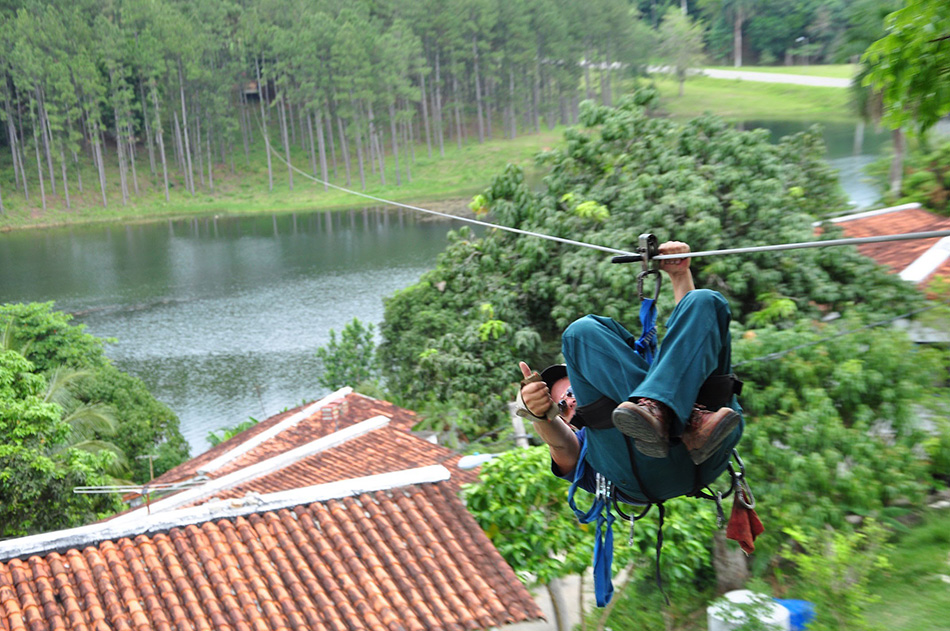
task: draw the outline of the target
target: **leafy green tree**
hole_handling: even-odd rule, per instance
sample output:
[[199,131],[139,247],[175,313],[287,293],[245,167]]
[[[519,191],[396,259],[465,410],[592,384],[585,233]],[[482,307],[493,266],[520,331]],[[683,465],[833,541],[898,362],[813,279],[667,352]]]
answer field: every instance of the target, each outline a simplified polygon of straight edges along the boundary
[[676,8],[670,8],[665,15],[659,29],[659,54],[669,64],[679,83],[679,97],[684,95],[684,84],[690,70],[702,65],[704,60],[703,47],[704,28],[702,24],[695,21]]
[[872,69],[864,82],[882,91],[885,108],[883,121],[893,129],[915,127],[922,135],[950,111],[950,47],[950,16],[945,3],[940,0],[909,0],[903,7],[888,16],[886,26],[887,34],[868,48],[863,59]]
[[75,486],[108,484],[110,479],[105,473],[113,461],[113,455],[108,452],[93,453],[67,445],[71,431],[70,425],[62,417],[62,409],[56,404],[45,400],[46,381],[26,358],[12,350],[0,350],[0,537],[18,536],[84,524],[119,509],[122,504],[117,494],[84,495],[72,493]]
[[149,463],[138,456],[156,456],[153,469],[156,476],[188,459],[188,445],[180,431],[178,418],[168,407],[155,399],[141,380],[115,368],[104,354],[104,340],[86,333],[83,325],[72,325],[70,315],[53,310],[53,303],[0,304],[0,327],[7,331],[8,347],[18,350],[32,363],[37,373],[51,380],[57,372],[66,369],[81,371],[86,375],[71,384],[69,391],[75,403],[87,414],[105,405],[116,424],[99,422],[83,439],[111,442],[126,456],[133,481],[144,483],[149,481]]
[[259,421],[253,418],[248,418],[250,419],[231,427],[222,428],[216,431],[209,432],[206,437],[209,444],[213,447],[228,440],[244,431],[257,425]]
[[376,364],[376,348],[374,336],[375,326],[371,323],[364,324],[357,317],[345,325],[338,338],[335,329],[329,330],[330,342],[317,350],[317,356],[323,364],[323,371],[317,380],[320,385],[331,390],[335,390],[345,386],[357,387],[362,384],[378,379],[379,370]]

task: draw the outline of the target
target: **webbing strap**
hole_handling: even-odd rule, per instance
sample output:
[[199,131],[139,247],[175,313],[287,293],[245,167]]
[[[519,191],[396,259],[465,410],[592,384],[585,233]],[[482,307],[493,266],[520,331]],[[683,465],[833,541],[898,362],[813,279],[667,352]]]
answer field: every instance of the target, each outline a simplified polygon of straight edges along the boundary
[[598,607],[605,607],[610,601],[614,592],[612,580],[613,542],[613,524],[616,518],[611,511],[611,496],[613,492],[612,484],[598,473],[596,477],[596,490],[594,502],[586,512],[577,508],[574,497],[579,481],[584,477],[587,465],[585,459],[588,441],[584,441],[575,470],[574,478],[568,492],[568,503],[580,523],[585,524],[596,522],[595,541],[592,560],[596,603]]
[[646,360],[648,364],[652,364],[653,360],[657,353],[657,330],[656,326],[657,316],[656,299],[644,298],[641,302],[641,308],[639,314],[642,332],[640,337],[635,343],[634,349]]

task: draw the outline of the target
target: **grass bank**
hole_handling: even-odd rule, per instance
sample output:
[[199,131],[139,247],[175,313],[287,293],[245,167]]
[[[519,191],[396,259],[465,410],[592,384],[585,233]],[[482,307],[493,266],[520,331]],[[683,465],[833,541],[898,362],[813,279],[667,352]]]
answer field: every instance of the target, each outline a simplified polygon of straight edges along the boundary
[[[113,160],[106,169],[107,195],[104,207],[95,172],[84,155],[78,170],[71,164],[69,176],[70,210],[67,206],[61,179],[54,194],[48,177],[43,182],[47,198],[46,209],[41,204],[39,179],[35,167],[28,170],[29,201],[21,187],[16,191],[9,151],[0,159],[0,190],[3,194],[4,214],[0,216],[0,230],[108,221],[145,221],[204,214],[245,214],[350,208],[375,204],[364,198],[323,186],[298,173],[293,173],[293,187],[285,164],[273,158],[273,187],[270,191],[263,140],[259,138],[247,158],[239,144],[235,150],[233,170],[230,161],[214,163],[210,177],[205,163],[201,177],[195,173],[196,192],[193,197],[186,189],[183,176],[173,163],[169,163],[170,201],[165,200],[160,171],[153,176],[145,147],[139,147],[136,163],[138,193],[133,191],[127,204],[122,201],[118,164]],[[400,185],[396,184],[395,159],[387,155],[384,186],[379,174],[366,164],[366,187],[363,191],[354,157],[348,184],[342,159],[338,159],[335,178],[331,172],[331,183],[367,194],[406,203],[422,204],[469,197],[485,188],[493,176],[501,172],[509,162],[530,170],[539,151],[560,141],[563,135],[563,127],[517,137],[513,140],[493,139],[480,144],[472,139],[460,146],[453,142],[446,144],[444,158],[435,146],[430,158],[425,144],[414,146],[415,160],[405,155],[400,156]],[[297,143],[291,153],[292,164],[310,173],[307,154]],[[130,176],[129,189],[135,188]]]
[[679,83],[666,75],[655,75],[653,80],[661,95],[661,105],[664,111],[676,120],[686,120],[707,111],[715,113],[730,121],[761,120],[789,120],[807,122],[853,121],[855,117],[851,109],[849,89],[818,87],[709,78],[700,76],[691,77],[685,82],[684,95],[678,97]]

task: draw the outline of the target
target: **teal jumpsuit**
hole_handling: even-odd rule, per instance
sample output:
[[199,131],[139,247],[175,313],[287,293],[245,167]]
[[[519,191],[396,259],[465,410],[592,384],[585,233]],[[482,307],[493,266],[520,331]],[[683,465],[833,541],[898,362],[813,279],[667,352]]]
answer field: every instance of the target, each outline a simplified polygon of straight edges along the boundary
[[[605,398],[617,404],[621,401],[648,398],[663,402],[673,413],[670,430],[671,448],[667,458],[652,458],[628,448],[626,437],[613,427],[602,429],[584,428],[577,436],[587,443],[586,462],[592,488],[593,468],[613,483],[627,500],[634,503],[659,501],[695,492],[713,481],[727,466],[732,450],[741,438],[744,422],[740,423],[711,457],[699,466],[693,464],[685,447],[679,439],[689,418],[701,386],[710,375],[729,374],[731,367],[730,308],[719,292],[701,289],[688,292],[675,308],[667,323],[667,331],[652,366],[633,350],[635,336],[614,320],[602,316],[588,315],[572,323],[562,335],[562,350],[578,409]],[[574,472],[558,471],[555,465],[555,474],[572,480]],[[734,396],[731,407],[741,411]],[[580,487],[587,488],[588,484],[581,480]],[[644,488],[637,482],[638,474]]]

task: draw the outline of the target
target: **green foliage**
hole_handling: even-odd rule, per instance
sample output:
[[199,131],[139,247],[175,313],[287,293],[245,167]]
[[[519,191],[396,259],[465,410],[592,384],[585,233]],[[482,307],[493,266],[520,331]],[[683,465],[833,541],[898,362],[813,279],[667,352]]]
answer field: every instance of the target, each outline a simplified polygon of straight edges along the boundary
[[669,7],[659,28],[659,56],[668,64],[680,83],[680,92],[682,96],[683,84],[687,78],[688,72],[703,65],[705,61],[703,47],[704,27],[702,23],[695,21],[676,7]]
[[[567,483],[551,475],[549,449],[545,446],[508,451],[481,466],[480,483],[465,486],[466,504],[495,546],[523,581],[535,580],[543,585],[555,578],[580,573],[591,564],[596,524],[579,524],[569,507],[566,499]],[[673,585],[685,585],[707,572],[711,563],[709,549],[715,511],[702,502],[675,500],[667,503],[662,562],[663,576]],[[635,529],[633,546],[629,545],[627,524],[618,518],[614,528],[614,571],[637,559],[649,559],[655,549],[657,528],[654,514],[638,522]],[[592,496],[579,490],[575,497],[579,508],[587,509]],[[652,563],[642,563],[646,567],[653,568]]]
[[52,302],[45,303],[11,304],[0,305],[0,328],[12,324],[10,348],[19,349],[34,365],[37,372],[44,373],[61,366],[72,368],[97,368],[105,365],[107,361],[104,354],[103,345],[107,341],[85,333],[85,325],[71,325],[72,316],[62,312],[54,311]]
[[212,431],[208,433],[206,439],[212,447],[224,442],[246,430],[258,425],[259,421],[253,418],[248,418],[250,419],[234,426],[221,428],[216,431]]
[[802,598],[814,603],[816,616],[807,627],[814,631],[861,631],[877,628],[864,614],[867,606],[877,600],[869,589],[870,580],[878,573],[888,569],[887,554],[887,531],[870,520],[858,531],[823,529],[812,534],[796,529],[786,529],[786,533],[794,542],[786,546],[784,555],[794,563],[802,580],[797,584]]
[[[940,352],[913,346],[904,335],[891,329],[877,328],[835,338],[837,332],[856,329],[863,323],[852,318],[837,325],[816,325],[803,321],[793,328],[782,330],[771,328],[748,332],[733,344],[738,373],[745,382],[742,401],[747,417],[755,420],[747,425],[742,451],[758,497],[767,499],[759,505],[763,521],[769,528],[761,540],[763,550],[775,550],[779,542],[776,537],[782,528],[798,526],[816,530],[826,525],[843,529],[848,514],[872,515],[884,520],[902,514],[905,501],[920,502],[929,484],[925,465],[914,449],[922,438],[915,408],[931,393],[942,370]],[[768,354],[798,346],[802,347],[776,359]]]
[[84,376],[70,385],[69,392],[76,405],[84,406],[104,406],[115,421],[113,428],[93,431],[84,438],[91,440],[109,440],[124,454],[132,481],[140,483],[149,482],[149,462],[138,456],[155,455],[153,466],[156,476],[188,459],[188,445],[180,432],[178,418],[168,407],[155,399],[141,380],[115,368],[105,356],[103,346],[106,341],[84,332],[84,326],[70,324],[71,317],[67,314],[53,310],[53,303],[27,303],[0,305],[0,327],[11,325],[12,348],[21,348],[25,356],[35,367],[35,372],[46,375],[50,381],[63,368],[81,370]]
[[[892,201],[896,203],[917,202],[930,211],[946,216],[950,216],[950,142],[944,142],[929,150],[921,147],[906,154],[903,167],[900,196]],[[869,173],[887,189],[890,158],[877,160],[868,167]]]
[[883,120],[893,129],[915,126],[922,135],[950,111],[950,75],[946,72],[950,64],[950,48],[947,44],[950,36],[950,16],[944,0],[908,0],[901,8],[888,16],[886,24],[887,34],[870,46],[862,59],[872,68],[864,83],[882,91],[885,107]]
[[117,494],[79,495],[72,492],[75,486],[108,484],[109,480],[104,472],[112,465],[113,455],[106,451],[92,453],[67,445],[70,435],[70,426],[62,417],[62,410],[57,404],[45,401],[46,381],[26,358],[12,350],[0,350],[0,537],[17,536],[83,524],[122,506]]
[[338,339],[335,329],[329,331],[330,341],[324,346],[318,349],[316,354],[323,364],[323,372],[318,378],[318,384],[331,390],[336,390],[345,386],[357,387],[361,384],[378,379],[379,370],[376,364],[376,350],[374,336],[375,327],[372,323],[364,324],[357,318],[345,325]]

